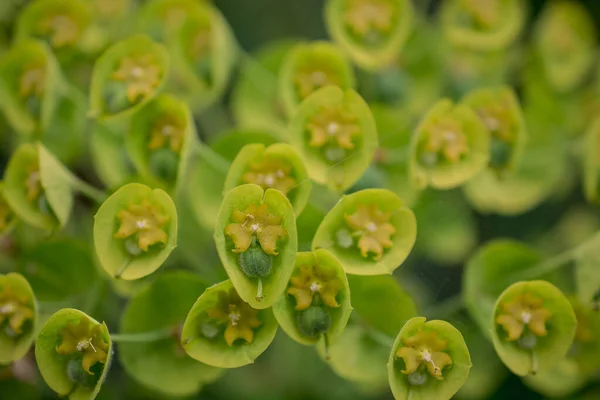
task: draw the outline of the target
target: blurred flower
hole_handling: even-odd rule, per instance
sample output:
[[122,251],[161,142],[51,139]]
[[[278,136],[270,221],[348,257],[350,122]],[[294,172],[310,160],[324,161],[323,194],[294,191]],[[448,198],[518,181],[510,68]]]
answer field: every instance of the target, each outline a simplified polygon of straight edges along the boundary
[[8,325],[12,331],[16,333],[17,335],[22,334],[22,328],[25,322],[29,320],[33,320],[34,315],[31,305],[31,299],[19,294],[13,290],[7,285],[0,286],[0,326],[2,326],[6,320],[8,321]]
[[253,161],[248,164],[249,171],[244,174],[242,178],[243,182],[256,184],[260,186],[264,189],[270,188],[274,188],[285,194],[296,185],[296,181],[291,175],[291,167],[284,162],[283,161],[267,157],[265,157],[260,161]]

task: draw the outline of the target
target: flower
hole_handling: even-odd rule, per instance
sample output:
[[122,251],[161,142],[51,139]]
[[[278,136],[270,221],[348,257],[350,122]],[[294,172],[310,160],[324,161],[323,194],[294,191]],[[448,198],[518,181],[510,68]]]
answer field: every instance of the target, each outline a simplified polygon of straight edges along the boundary
[[251,344],[254,338],[254,333],[253,329],[259,328],[262,324],[258,317],[258,310],[254,309],[249,305],[241,300],[235,289],[231,288],[228,293],[224,291],[218,292],[218,302],[215,308],[209,309],[207,312],[208,316],[222,324],[227,324],[224,334],[224,338],[228,345],[232,346],[237,339],[242,339]]
[[159,243],[165,244],[168,238],[167,234],[161,229],[169,220],[168,216],[163,214],[159,207],[151,204],[148,200],[144,200],[141,204],[130,204],[126,210],[122,210],[116,215],[120,222],[120,226],[114,237],[120,239],[124,239],[137,234],[138,247],[144,251],[148,251],[149,246]]
[[357,243],[363,257],[367,257],[369,252],[374,253],[374,259],[379,260],[382,256],[383,250],[391,248],[393,244],[389,237],[396,232],[395,227],[390,223],[391,213],[380,211],[376,204],[360,204],[357,208],[354,214],[345,214],[345,219],[347,224],[354,232],[353,236],[357,235],[361,237]]
[[307,264],[299,266],[296,270],[298,272],[290,278],[291,287],[286,291],[296,299],[296,310],[304,310],[310,307],[313,301],[313,297],[318,295],[322,302],[329,307],[336,308],[340,306],[336,299],[336,295],[340,290],[342,286],[341,282],[337,277],[335,270],[322,268],[315,264]]
[[174,116],[164,116],[157,120],[153,125],[148,148],[152,150],[163,148],[167,142],[172,151],[176,153],[179,153],[183,144],[185,126],[185,122],[173,117]]
[[488,29],[493,27],[497,23],[500,5],[498,0],[462,0],[462,6],[470,15],[475,24],[476,24],[480,27]]
[[461,124],[453,118],[446,116],[437,120],[431,121],[426,125],[423,128],[427,135],[422,148],[427,152],[436,154],[441,153],[447,161],[454,163],[459,161],[461,157],[468,153],[469,147],[465,136],[461,128]]
[[490,132],[493,136],[507,143],[512,142],[515,138],[515,130],[517,122],[511,113],[510,106],[504,101],[505,99],[498,97],[495,102],[479,107],[475,107],[475,110]]
[[350,0],[345,15],[345,21],[349,28],[357,35],[364,36],[373,31],[384,33],[388,32],[392,29],[395,15],[397,11],[392,2],[388,0]]
[[20,77],[19,86],[19,96],[22,98],[27,98],[31,96],[35,96],[41,98],[44,93],[46,82],[46,66],[42,63],[35,63],[37,64],[32,64],[26,67]]
[[32,203],[40,196],[43,190],[41,183],[41,178],[39,168],[39,164],[37,160],[30,165],[28,174],[24,184],[26,189],[27,200]]
[[297,92],[301,100],[304,99],[316,90],[326,86],[332,85],[341,86],[341,81],[335,71],[328,67],[321,65],[313,59],[312,62],[303,68],[296,72],[294,80]]
[[352,138],[360,134],[361,130],[354,115],[344,110],[340,107],[334,108],[324,108],[321,112],[316,114],[310,121],[308,125],[308,129],[311,133],[310,146],[320,148],[331,143],[337,145],[337,147],[348,150],[353,149],[356,145],[352,142]]
[[159,84],[162,72],[156,62],[155,57],[151,54],[135,54],[122,59],[119,67],[112,75],[112,79],[125,82],[127,86],[127,98],[132,104],[140,98],[138,97],[150,96]]
[[31,303],[31,299],[12,290],[7,284],[0,286],[2,290],[0,293],[0,326],[2,326],[6,320],[10,329],[18,335],[22,334],[22,328],[26,321],[33,320],[34,316]]
[[75,44],[80,34],[81,30],[80,26],[74,21],[72,17],[64,14],[54,14],[47,17],[41,21],[38,28],[38,33],[49,36],[52,47],[59,48]]
[[88,374],[93,375],[90,369],[97,363],[105,364],[107,358],[108,344],[102,336],[102,326],[99,324],[92,324],[88,318],[83,317],[77,322],[71,321],[60,331],[61,343],[56,348],[57,353],[61,355],[69,355],[81,353],[83,358],[82,367]]
[[265,203],[258,206],[250,204],[244,212],[237,210],[233,210],[232,219],[237,222],[226,225],[225,234],[233,240],[235,247],[232,251],[238,253],[246,251],[252,242],[252,238],[255,234],[260,245],[265,253],[273,255],[277,255],[276,248],[277,240],[287,236],[287,231],[281,225],[282,221],[282,217],[276,216],[268,212],[268,207]]
[[545,324],[552,315],[550,311],[542,307],[544,300],[530,293],[527,292],[517,296],[511,301],[504,301],[501,305],[503,313],[496,317],[496,323],[502,326],[508,335],[507,340],[512,341],[518,340],[523,334],[525,326],[533,333],[537,336],[543,336],[547,335]]
[[210,53],[212,36],[210,27],[211,26],[208,25],[199,27],[196,33],[190,43],[189,51],[189,55],[193,60],[199,59],[205,56]]
[[403,359],[406,368],[400,372],[408,375],[414,373],[420,366],[425,365],[430,375],[439,380],[443,380],[442,372],[445,367],[452,364],[452,359],[446,352],[442,352],[447,348],[447,341],[437,337],[437,333],[432,331],[426,331],[421,329],[415,335],[401,340],[404,345],[397,350],[396,356]]
[[259,185],[264,189],[273,188],[278,190],[285,194],[291,190],[296,184],[296,180],[291,176],[291,167],[286,163],[284,161],[268,157],[264,157],[261,161],[251,161],[248,165],[248,171],[242,177],[243,183],[253,183]]
[[4,199],[0,193],[0,233],[4,232],[7,228],[11,221],[13,216],[12,212],[6,201]]

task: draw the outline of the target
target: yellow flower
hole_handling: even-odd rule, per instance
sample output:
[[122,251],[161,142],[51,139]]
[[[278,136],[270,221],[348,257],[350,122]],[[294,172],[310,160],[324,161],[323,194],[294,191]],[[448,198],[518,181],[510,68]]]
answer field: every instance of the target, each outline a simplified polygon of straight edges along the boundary
[[7,228],[11,221],[13,217],[13,214],[10,208],[0,193],[0,233],[3,233]]
[[409,375],[415,372],[423,365],[425,365],[430,375],[439,380],[443,380],[442,371],[447,366],[452,365],[452,358],[444,351],[447,346],[447,341],[437,337],[436,332],[430,331],[419,330],[415,335],[402,340],[403,346],[398,349],[396,356],[403,359],[406,368],[400,372],[404,374]]
[[59,48],[75,44],[80,36],[81,28],[72,17],[64,14],[56,14],[48,16],[40,22],[38,29],[40,34],[49,36],[52,47]]
[[357,118],[352,114],[339,107],[337,108],[326,108],[312,118],[307,127],[311,134],[311,138],[309,142],[309,146],[320,148],[328,144],[333,144],[340,148],[347,150],[353,149],[355,145],[351,140],[361,132],[360,127],[357,123]]
[[493,136],[507,143],[512,142],[515,138],[515,127],[517,122],[512,117],[509,106],[507,103],[498,98],[493,104],[489,104],[475,109],[484,123]]
[[461,157],[468,153],[469,149],[468,144],[460,123],[450,117],[443,117],[438,120],[431,122],[423,128],[427,135],[425,140],[423,149],[427,152],[434,153],[441,153],[447,161],[454,163],[459,161]]
[[83,358],[82,363],[82,367],[88,374],[93,375],[93,373],[90,369],[97,363],[105,364],[107,358],[108,344],[102,336],[102,326],[99,324],[92,324],[87,317],[83,317],[77,322],[70,321],[60,332],[61,343],[56,348],[57,353],[61,355],[71,355],[80,352]]
[[31,303],[32,303],[31,299],[17,293],[6,284],[0,287],[0,328],[6,320],[10,329],[18,335],[22,334],[23,332],[22,328],[26,321],[33,320],[34,315]]
[[35,63],[26,67],[20,77],[19,86],[19,96],[22,98],[26,98],[33,96],[40,98],[43,96],[46,84],[46,65],[42,63]]
[[397,10],[393,3],[389,0],[350,0],[345,15],[345,21],[349,28],[357,35],[364,36],[373,31],[377,31],[381,33],[388,33],[392,28]]
[[304,310],[309,308],[313,301],[313,296],[318,295],[322,302],[329,307],[336,308],[340,306],[336,299],[336,296],[342,287],[342,283],[337,277],[335,270],[322,268],[315,264],[306,264],[298,267],[295,274],[290,279],[291,287],[286,291],[296,299],[296,310]]
[[120,222],[120,226],[114,237],[120,239],[124,239],[137,234],[138,247],[142,250],[148,251],[149,246],[159,243],[165,244],[168,238],[167,234],[161,229],[169,220],[168,216],[164,214],[160,208],[151,204],[148,200],[144,200],[141,204],[130,204],[126,210],[122,210],[116,215]]
[[345,219],[348,226],[354,231],[353,235],[361,236],[357,244],[363,257],[367,257],[370,252],[375,254],[374,259],[379,260],[382,256],[384,249],[388,249],[392,247],[393,243],[390,238],[396,231],[395,227],[390,223],[391,213],[380,211],[375,204],[360,204],[355,213],[350,215],[345,214]]
[[508,335],[507,340],[512,341],[518,340],[523,334],[525,326],[533,333],[537,336],[543,336],[547,335],[545,324],[552,315],[550,311],[542,307],[543,303],[543,299],[527,292],[517,296],[511,301],[506,301],[501,304],[503,313],[496,317],[496,323],[502,326]]
[[168,143],[169,146],[174,153],[179,153],[183,144],[185,129],[185,122],[173,116],[167,115],[157,120],[154,124],[151,132],[150,141],[148,145],[149,149],[154,150],[162,148]]
[[243,183],[253,183],[259,185],[264,189],[273,188],[278,190],[285,194],[293,188],[296,184],[296,180],[291,176],[290,176],[292,168],[286,163],[281,160],[268,157],[263,157],[262,161],[251,161],[248,165],[248,171],[242,177]]
[[229,292],[222,291],[218,293],[218,302],[216,307],[207,311],[208,316],[222,324],[227,324],[224,334],[224,338],[228,345],[232,346],[237,339],[243,339],[248,343],[252,343],[254,336],[254,330],[262,325],[258,317],[258,310],[254,309],[249,305],[241,300],[241,299],[233,287]]
[[273,255],[277,255],[276,248],[277,240],[287,236],[287,232],[281,225],[282,221],[282,217],[276,216],[268,212],[268,207],[265,203],[258,206],[250,204],[244,212],[237,210],[233,210],[232,219],[237,222],[226,225],[225,234],[233,240],[235,247],[232,251],[238,253],[246,251],[252,242],[252,238],[255,234],[260,245],[265,253]]
[[134,54],[129,57],[123,58],[118,69],[112,75],[112,79],[125,82],[127,86],[127,94],[128,100],[132,103],[136,102],[141,97],[145,97],[150,96],[159,84],[162,73],[153,54]]
[[498,0],[462,0],[462,7],[471,14],[471,17],[477,25],[483,28],[492,28],[497,23],[500,10],[500,5]]
[[27,200],[31,203],[37,200],[40,195],[42,194],[43,188],[41,184],[41,178],[37,159],[30,167],[26,180],[24,184],[26,189]]
[[326,86],[332,85],[341,86],[341,81],[336,72],[329,67],[324,65],[320,65],[315,60],[311,60],[311,63],[299,69],[296,73],[294,79],[298,96],[303,100],[316,90]]

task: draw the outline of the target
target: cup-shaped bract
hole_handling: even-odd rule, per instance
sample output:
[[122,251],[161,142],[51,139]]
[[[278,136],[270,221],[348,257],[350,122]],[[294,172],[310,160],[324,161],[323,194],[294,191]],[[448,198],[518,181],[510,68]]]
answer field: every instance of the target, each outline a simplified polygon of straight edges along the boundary
[[546,281],[539,280],[518,282],[510,286],[500,294],[494,308],[493,316],[490,322],[492,340],[496,351],[506,366],[514,373],[521,376],[535,374],[541,369],[546,368],[565,357],[574,340],[577,324],[577,320],[572,306],[567,298],[557,287]]
[[214,238],[219,256],[232,283],[240,297],[254,308],[261,309],[271,307],[285,291],[294,267],[297,250],[297,234],[296,221],[293,208],[287,197],[276,189],[263,190],[260,186],[253,184],[245,184],[228,191],[220,208],[214,233]]
[[25,39],[14,44],[0,59],[0,103],[3,112],[11,126],[19,133],[28,136],[39,134],[47,129],[55,112],[57,99],[64,85],[63,79],[60,75],[58,63],[47,46],[43,42],[32,39]]
[[211,136],[208,140],[211,149],[224,158],[229,162],[232,162],[243,147],[250,144],[261,144],[268,146],[283,140],[283,138],[277,130],[261,127],[241,127],[217,133],[216,135]]
[[304,159],[310,178],[319,183],[326,185],[340,193],[353,185],[370,165],[378,145],[377,129],[370,108],[358,93],[351,89],[345,91],[338,87],[330,86],[318,90],[303,101],[290,123],[290,140]]
[[340,260],[347,274],[364,275],[371,275],[390,274],[403,263],[409,254],[415,242],[417,229],[416,220],[412,211],[404,205],[401,199],[391,191],[386,189],[365,189],[343,197],[329,212],[323,220],[316,233],[312,245],[314,251],[320,248],[329,249]]
[[600,367],[600,337],[597,332],[600,332],[600,313],[590,304],[583,303],[576,297],[570,295],[569,299],[574,310],[577,321],[577,326],[573,343],[568,353],[567,358],[576,363],[578,375],[584,378],[596,372]]
[[22,144],[13,154],[5,172],[3,193],[6,201],[19,219],[34,227],[49,230],[59,227],[63,227],[67,222],[70,214],[73,202],[72,191],[72,175],[44,146],[39,144]]
[[182,184],[184,175],[187,170],[197,137],[191,112],[186,104],[172,95],[160,94],[132,117],[130,130],[125,140],[127,149],[132,161],[140,175],[147,180],[176,193]]
[[167,50],[164,45],[152,41],[149,37],[142,35],[137,35],[116,43],[110,47],[96,60],[92,73],[90,93],[90,115],[100,120],[107,120],[125,117],[134,113],[145,105],[161,91],[169,74],[169,58]]
[[440,11],[441,22],[445,35],[450,43],[456,46],[479,51],[485,51],[505,49],[509,47],[515,42],[522,30],[525,20],[525,4],[519,0],[448,0],[443,3]]
[[17,273],[9,273],[5,275],[0,274],[0,365],[9,364],[23,357],[29,350],[34,340],[38,313],[37,308],[37,303],[30,285],[26,279],[21,275]]
[[96,252],[101,265],[110,276],[127,280],[139,279],[156,271],[168,257],[177,244],[177,228],[178,224],[176,207],[170,196],[161,189],[152,189],[145,185],[137,183],[131,183],[121,187],[102,204],[95,216],[93,233]]
[[488,165],[489,157],[490,135],[483,122],[471,108],[463,104],[453,104],[449,99],[444,99],[437,102],[425,116],[413,134],[411,145],[409,167],[412,180],[417,187],[431,186],[437,189],[450,189],[461,185],[470,179]]
[[500,173],[517,169],[523,156],[527,139],[527,133],[520,105],[513,89],[507,86],[499,86],[487,88],[476,89],[467,94],[462,102],[472,108],[479,116],[484,123],[490,134],[489,167]]
[[328,249],[319,249],[314,252],[297,252],[295,268],[285,293],[273,307],[274,314],[280,326],[293,340],[305,345],[313,345],[324,339],[327,346],[338,338],[345,328],[352,311],[350,300],[350,292],[346,275],[340,262]]
[[207,288],[194,304],[185,320],[181,336],[181,343],[184,349],[189,356],[203,363],[220,368],[235,368],[250,364],[265,351],[274,339],[278,325],[271,309],[256,309],[242,299],[233,286],[230,279]]
[[187,102],[192,105],[193,111],[200,110],[221,97],[226,88],[237,58],[238,46],[229,25],[219,10],[206,2],[201,2],[200,7],[189,15],[180,25],[169,45],[173,59],[173,75],[170,83],[172,91],[184,97]]
[[149,36],[154,40],[162,42],[173,40],[174,36],[181,25],[190,15],[201,12],[202,2],[194,0],[153,0],[144,3],[137,16],[137,25],[140,30]]
[[175,396],[187,396],[198,392],[203,384],[212,382],[221,375],[221,370],[198,362],[187,355],[181,345],[180,337],[184,321],[190,309],[206,286],[201,278],[189,272],[182,271],[166,272],[148,286],[133,295],[123,312],[120,325],[122,334],[136,334],[164,329],[173,331],[170,337],[150,342],[124,342],[119,344],[118,357],[127,373],[145,386],[166,395]]
[[592,67],[596,58],[595,51],[597,44],[597,35],[593,20],[583,5],[573,2],[559,0],[547,4],[538,19],[533,38],[534,45],[543,67],[547,80],[556,91],[563,92],[568,92],[580,85]]
[[331,86],[337,86],[343,90],[355,88],[355,78],[352,66],[340,49],[333,44],[322,41],[300,43],[291,48],[283,62],[279,74],[279,94],[285,111],[289,116],[293,116],[299,105],[313,93],[324,87]]
[[328,31],[331,36],[352,59],[360,67],[370,70],[376,70],[388,66],[398,59],[400,53],[413,27],[414,13],[412,2],[408,0],[328,0],[325,9],[325,18]]
[[109,370],[112,357],[112,343],[108,329],[104,323],[100,323],[81,311],[76,309],[65,308],[58,311],[49,318],[38,333],[35,344],[35,356],[39,370],[46,384],[61,397],[66,397],[70,400],[93,400],[98,394]]
[[0,181],[0,238],[9,233],[10,233],[16,222],[17,218],[15,214],[10,206],[5,199],[3,192],[3,187],[4,185],[2,181]]
[[265,190],[272,188],[278,190],[288,197],[294,209],[296,215],[300,215],[307,203],[312,187],[312,183],[308,177],[307,171],[303,161],[294,147],[284,143],[277,143],[266,147],[262,144],[250,144],[243,147],[239,152],[230,167],[223,189],[225,193],[237,186],[250,183],[258,185]]
[[427,400],[431,399],[442,400],[450,400],[467,380],[472,365],[468,348],[461,333],[448,322],[440,320],[426,321],[425,317],[417,317],[408,321],[400,331],[395,341],[389,358],[388,365],[389,382],[395,399],[400,400]]
[[582,158],[583,172],[583,189],[585,197],[588,202],[596,203],[600,202],[600,118],[597,118],[585,134]]

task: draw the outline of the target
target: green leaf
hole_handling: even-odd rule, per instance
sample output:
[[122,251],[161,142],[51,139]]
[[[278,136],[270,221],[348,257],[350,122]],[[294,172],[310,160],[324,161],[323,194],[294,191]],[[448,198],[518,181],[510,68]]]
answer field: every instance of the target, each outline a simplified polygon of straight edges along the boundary
[[[0,306],[3,310],[0,325],[0,364],[9,364],[20,359],[26,355],[34,341],[37,322],[38,324],[38,307],[37,302],[29,282],[21,275],[17,273],[9,273],[5,275],[0,273]],[[24,310],[20,308],[14,311],[6,311],[5,308],[13,308],[16,306],[21,306],[30,310],[31,315],[20,326],[21,332],[15,332],[10,325],[11,317],[15,316],[17,310]]]
[[[347,0],[329,0],[325,8],[325,16],[326,26],[330,35],[351,58],[360,67],[369,70],[376,70],[389,65],[398,60],[401,51],[413,27],[414,13],[411,1],[405,0],[388,0],[381,2],[354,2]],[[366,16],[369,12],[376,13],[378,18],[387,17],[386,26],[380,27]]]
[[[327,215],[323,220],[316,233],[312,245],[313,249],[324,248],[329,249],[341,261],[346,273],[358,275],[369,275],[390,274],[401,265],[411,251],[416,239],[416,220],[412,211],[405,206],[400,198],[392,192],[386,189],[366,189],[350,195],[345,195]],[[365,225],[362,230],[352,227],[348,221],[349,217],[353,215],[358,216],[368,208],[371,219],[378,218],[371,221],[364,220]],[[390,243],[384,240],[371,237],[369,232],[372,223],[376,224],[373,235],[378,235],[383,232],[393,232],[390,236]],[[373,240],[380,245],[381,255],[379,259],[377,253],[372,249],[363,253],[373,244]],[[384,213],[380,221],[377,212]]]
[[[521,376],[533,374],[550,366],[564,358],[573,342],[577,321],[572,307],[565,295],[556,287],[547,281],[527,281],[514,283],[501,293],[496,302],[490,322],[492,331],[492,338],[495,349],[506,366],[514,373]],[[498,315],[507,313],[501,306],[512,301],[525,294],[530,294],[544,301],[542,307],[551,313],[551,317],[545,321],[547,335],[540,336],[529,331],[525,332],[518,341],[507,341],[507,332],[497,322]],[[534,338],[527,344],[529,338]]]
[[[457,329],[446,321],[436,320],[426,321],[425,317],[417,317],[408,321],[400,331],[395,341],[387,364],[390,386],[395,399],[410,399],[414,400],[425,399],[431,399],[440,400],[451,399],[467,380],[472,365],[469,352],[462,335]],[[401,372],[406,368],[402,358],[398,358],[396,354],[399,348],[403,347],[407,338],[414,336],[420,332],[435,333],[438,339],[445,341],[446,345],[444,350],[434,350],[427,348],[431,354],[434,351],[444,351],[451,359],[453,363],[442,369],[442,379],[436,379],[426,371],[416,372],[412,375],[419,374],[424,377],[424,382],[420,384],[411,384],[409,376]]]
[[215,380],[221,375],[222,371],[198,362],[186,355],[180,343],[180,333],[186,316],[197,298],[198,294],[206,289],[202,279],[189,272],[176,271],[165,273],[147,287],[132,296],[121,317],[121,333],[126,334],[142,333],[164,329],[172,329],[173,335],[160,340],[148,342],[124,342],[119,344],[119,359],[128,374],[148,388],[170,396],[187,396],[198,392],[202,386]]
[[[245,184],[230,190],[225,196],[218,215],[214,234],[214,238],[220,258],[231,281],[242,299],[254,308],[261,309],[268,308],[276,302],[285,290],[294,267],[297,248],[297,235],[296,222],[293,209],[288,199],[280,192],[274,189],[263,190],[260,186],[252,184]],[[235,209],[244,213],[250,205],[258,206],[262,204],[267,204],[269,213],[282,219],[281,225],[287,232],[287,239],[278,241],[276,250],[277,254],[272,256],[272,268],[270,274],[262,278],[251,278],[242,270],[240,262],[240,253],[233,252],[234,246],[232,240],[227,238],[224,233],[226,226],[233,222],[232,215]],[[261,284],[262,286],[263,298],[258,300]]]
[[207,288],[193,306],[184,323],[182,334],[182,345],[189,356],[206,364],[222,368],[235,368],[250,364],[268,348],[277,331],[277,323],[270,309],[257,310],[257,316],[262,325],[253,330],[254,334],[253,339],[250,343],[237,340],[230,347],[223,338],[222,327],[218,330],[216,336],[210,337],[214,329],[207,330],[207,323],[212,328],[211,320],[208,316],[207,311],[216,307],[218,303],[218,293],[228,292],[233,288],[232,281],[228,280]]
[[[160,189],[152,189],[148,186],[136,183],[131,183],[120,188],[103,203],[94,218],[94,241],[97,255],[101,265],[110,276],[127,280],[135,280],[150,274],[158,269],[168,257],[177,244],[177,211],[172,199],[167,193]],[[119,239],[114,237],[120,226],[118,215],[125,210],[130,210],[130,206],[138,206],[148,201],[154,212],[158,212],[168,220],[161,228],[168,238],[164,244],[157,243],[150,246],[146,252],[135,243],[138,236],[138,232],[126,239]]]

